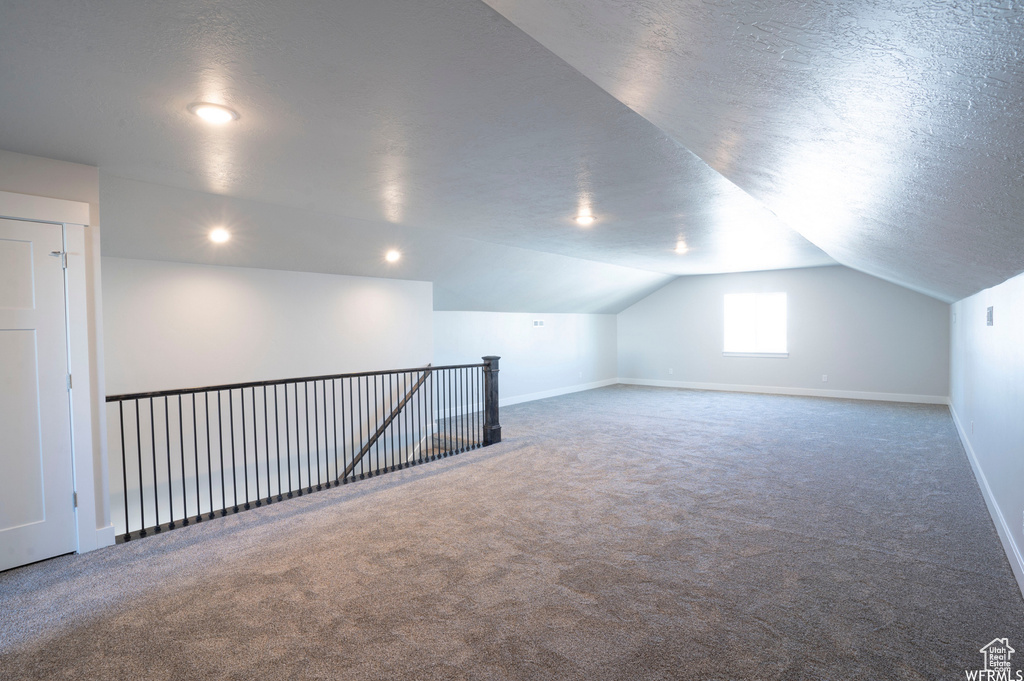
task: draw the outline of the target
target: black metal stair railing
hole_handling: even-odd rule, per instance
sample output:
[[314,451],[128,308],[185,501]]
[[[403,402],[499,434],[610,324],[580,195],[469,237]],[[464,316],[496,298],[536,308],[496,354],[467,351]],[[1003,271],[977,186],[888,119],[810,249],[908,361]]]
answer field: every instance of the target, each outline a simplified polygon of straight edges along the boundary
[[498,419],[498,357],[485,357],[483,363],[310,377],[108,396],[113,507],[119,543],[159,532],[389,472],[501,441]]

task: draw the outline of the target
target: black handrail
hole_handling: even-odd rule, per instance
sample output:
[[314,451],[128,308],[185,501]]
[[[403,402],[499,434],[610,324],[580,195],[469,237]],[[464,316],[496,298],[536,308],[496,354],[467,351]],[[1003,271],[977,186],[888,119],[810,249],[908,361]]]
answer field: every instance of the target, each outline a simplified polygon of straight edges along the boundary
[[[424,367],[410,368],[314,376],[269,380],[177,389],[106,396],[105,402],[114,402],[148,398],[173,396],[204,392],[211,392],[236,389],[279,385],[289,383],[303,383],[319,381],[399,374],[423,371]],[[434,370],[475,368],[482,368],[488,366],[485,362],[476,364],[449,365],[433,367]]]

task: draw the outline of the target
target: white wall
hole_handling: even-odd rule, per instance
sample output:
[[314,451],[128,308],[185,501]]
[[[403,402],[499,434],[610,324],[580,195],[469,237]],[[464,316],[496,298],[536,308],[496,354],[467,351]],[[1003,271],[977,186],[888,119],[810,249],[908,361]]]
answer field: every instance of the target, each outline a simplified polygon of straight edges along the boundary
[[70,254],[69,263],[79,258],[84,265],[87,327],[85,331],[88,359],[88,381],[75,382],[89,387],[89,421],[90,443],[75,442],[76,454],[83,453],[90,459],[85,467],[82,460],[77,462],[76,479],[91,467],[91,491],[78,487],[80,514],[87,505],[92,511],[93,518],[86,523],[95,526],[96,532],[93,537],[79,531],[79,549],[85,551],[112,543],[114,539],[107,493],[106,426],[102,402],[105,391],[104,384],[100,249],[99,175],[96,167],[31,156],[0,150],[0,191],[11,192],[80,202],[89,204],[89,222],[84,231],[84,254]]
[[[734,274],[682,277],[618,314],[618,373],[623,382],[663,385],[946,403],[948,392],[948,363],[949,353],[948,304],[841,266]],[[723,357],[723,296],[727,293],[785,291],[788,295],[788,358]]]
[[[614,315],[594,314],[541,314],[462,311],[458,312],[434,312],[434,365],[478,363],[484,355],[500,355],[500,403],[504,405],[567,393],[614,383],[616,376],[616,319]],[[544,326],[534,327],[534,320],[544,320]]]
[[430,283],[282,271],[198,265],[105,257],[103,290],[108,394],[118,394],[240,382],[421,366],[432,360],[432,296]]
[[[952,306],[951,325],[951,409],[1018,582],[1024,592],[1024,559],[1021,554],[1024,543],[1024,493],[1024,340],[1024,274],[956,303]],[[986,309],[993,306],[993,327],[986,326]]]

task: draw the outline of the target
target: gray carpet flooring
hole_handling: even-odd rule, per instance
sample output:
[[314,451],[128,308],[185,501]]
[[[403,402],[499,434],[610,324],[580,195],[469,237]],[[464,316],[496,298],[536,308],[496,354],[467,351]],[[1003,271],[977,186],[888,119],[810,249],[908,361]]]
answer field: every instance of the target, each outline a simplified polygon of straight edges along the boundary
[[999,636],[1024,647],[1024,603],[945,407],[615,386],[503,409],[504,442],[485,449],[115,547],[0,573],[0,678],[17,679],[953,679],[981,666],[980,646]]

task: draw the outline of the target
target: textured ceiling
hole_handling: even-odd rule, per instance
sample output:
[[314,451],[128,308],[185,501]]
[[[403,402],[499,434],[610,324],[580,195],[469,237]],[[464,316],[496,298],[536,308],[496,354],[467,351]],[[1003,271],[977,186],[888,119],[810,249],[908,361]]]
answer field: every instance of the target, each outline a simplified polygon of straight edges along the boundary
[[[199,210],[213,201],[250,236],[245,249],[216,256],[238,265],[358,273],[380,266],[357,261],[383,234],[399,236],[424,258],[397,275],[432,280],[439,290],[472,289],[449,299],[480,309],[614,309],[672,275],[821,265],[838,262],[949,301],[963,297],[1024,270],[1024,116],[1024,10],[1017,1],[971,2],[608,0],[382,0],[340,3],[327,0],[186,0],[152,3],[112,0],[0,2],[0,148],[98,166],[111,187],[103,204],[105,253],[207,263],[205,246],[174,240],[210,218]],[[241,121],[210,128],[185,111],[194,100],[222,101],[240,111]],[[178,189],[212,196],[186,201],[170,215],[152,217]],[[491,260],[479,278],[455,274],[452,263],[471,263],[484,254]],[[164,188],[133,196],[118,177]],[[596,214],[596,225],[583,230],[570,219],[581,209]],[[266,206],[275,222],[259,221],[252,205]],[[689,246],[685,256],[672,252],[679,238]],[[304,234],[301,248],[284,246],[296,234]]]
[[[577,284],[580,308],[604,308],[672,275],[834,264],[833,260],[691,152],[478,0],[270,1],[264,0],[141,2],[130,0],[0,2],[0,149],[98,166],[108,182],[121,178],[331,216],[301,227],[315,245],[302,252],[280,246],[298,227],[284,215],[277,227],[250,230],[263,236],[232,256],[234,264],[325,271],[362,271],[350,255],[357,232],[416,232],[445,241],[448,257],[424,262],[415,275],[445,286],[454,281],[452,263],[467,260],[480,242],[637,270],[628,277],[583,276]],[[116,220],[162,209],[155,197],[149,207],[111,190],[103,201],[104,253],[201,262],[207,255],[186,243],[175,244],[175,225],[154,216],[143,230]],[[526,272],[537,291],[563,290],[566,272],[544,271],[551,258],[524,265],[525,256],[491,262],[492,281],[461,278],[491,310],[505,297],[520,309],[547,309],[521,280]],[[242,115],[236,124],[211,128],[186,112],[187,104],[200,100],[227,103]],[[592,211],[598,221],[586,230],[571,221],[578,210]],[[182,212],[196,200],[174,213],[182,224],[197,225],[204,216]],[[625,288],[617,298],[597,282],[618,280]],[[689,246],[685,256],[673,252],[680,238]],[[503,275],[518,283],[516,288],[497,283]]]
[[1024,5],[1019,0],[940,2],[928,0],[766,1],[716,0],[484,0],[527,33],[765,205],[788,224],[841,263],[951,302],[1024,271]]
[[[100,175],[100,197],[104,254],[121,257],[433,281],[435,310],[465,310],[600,313],[617,313],[672,280],[673,276],[571,257],[479,241],[440,232],[350,218],[300,209]],[[206,236],[209,224],[224,224],[233,232],[228,246],[213,245]],[[399,263],[389,264],[381,257],[388,249],[397,249],[404,254]]]

